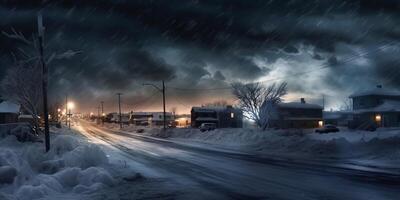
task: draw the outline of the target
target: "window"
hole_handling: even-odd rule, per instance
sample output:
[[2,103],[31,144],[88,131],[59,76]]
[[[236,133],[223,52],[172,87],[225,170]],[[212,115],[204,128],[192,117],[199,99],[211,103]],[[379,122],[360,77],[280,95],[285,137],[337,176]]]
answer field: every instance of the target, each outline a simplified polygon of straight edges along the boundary
[[232,118],[234,118],[234,113],[232,111],[230,114],[231,119]]
[[375,118],[376,122],[381,122],[382,118],[383,117],[379,114],[378,114],[374,116],[376,117]]

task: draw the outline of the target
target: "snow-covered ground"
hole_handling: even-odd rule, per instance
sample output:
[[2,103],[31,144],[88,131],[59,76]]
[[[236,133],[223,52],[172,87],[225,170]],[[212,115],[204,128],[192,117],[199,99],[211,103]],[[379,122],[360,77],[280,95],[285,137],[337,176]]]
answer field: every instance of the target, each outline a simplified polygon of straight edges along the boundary
[[[180,143],[188,145],[203,146],[225,150],[234,150],[253,153],[264,156],[269,156],[311,160],[324,159],[339,159],[344,162],[373,167],[392,168],[398,170],[400,165],[400,128],[385,129],[381,128],[374,132],[348,130],[345,128],[341,128],[342,131],[337,133],[319,134],[313,132],[313,130],[273,130],[263,131],[255,129],[219,129],[207,132],[201,132],[197,129],[188,128],[178,129],[169,129],[165,132],[158,128],[144,128],[143,132],[137,132],[143,127],[137,127],[132,126],[124,126],[123,131],[131,133],[167,139]],[[120,129],[117,125],[108,123],[107,127],[113,129]]]
[[[102,149],[97,145],[90,143],[86,138],[72,130],[65,128],[60,129],[52,129],[51,140],[51,150],[45,154],[44,143],[34,142],[19,142],[15,136],[7,134],[4,130],[0,134],[0,200],[7,200],[55,199],[92,199],[92,195],[98,195],[98,191],[103,190],[107,190],[122,183],[124,178],[129,178],[132,180],[140,177],[129,168],[122,163],[111,163]],[[22,128],[16,131],[24,131]]]

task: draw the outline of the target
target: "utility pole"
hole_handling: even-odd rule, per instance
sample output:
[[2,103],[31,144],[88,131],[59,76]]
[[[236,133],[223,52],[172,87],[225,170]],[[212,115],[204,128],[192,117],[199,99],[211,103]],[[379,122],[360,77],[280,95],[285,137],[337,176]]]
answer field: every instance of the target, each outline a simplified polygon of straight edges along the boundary
[[47,153],[50,149],[50,143],[49,126],[48,101],[47,91],[48,85],[48,70],[46,64],[44,60],[44,48],[43,50],[44,42],[44,30],[43,21],[41,13],[39,13],[38,16],[37,20],[38,24],[38,35],[39,47],[40,59],[42,66],[42,83],[43,103],[44,118],[45,124],[45,144],[46,151]]
[[119,107],[119,119],[120,127],[122,130],[122,121],[121,106],[121,97],[122,93],[117,93],[118,97]]
[[101,101],[101,117],[102,125],[104,125],[104,115],[103,117],[104,111],[104,101]]
[[97,116],[97,122],[95,123],[100,124],[100,120],[99,122],[100,118],[100,111],[101,107],[99,106],[95,107],[97,108],[97,113],[98,111]]
[[68,127],[70,130],[71,126],[71,122],[72,118],[71,108],[69,108],[68,115],[67,119],[68,118],[69,119],[68,122]]
[[66,115],[65,119],[65,123],[66,127],[68,124],[68,120],[67,116],[68,112],[67,114],[68,110],[68,95],[66,95],[65,102],[65,117]]
[[145,83],[143,84],[144,86],[147,85],[151,86],[155,88],[160,92],[162,93],[163,97],[163,127],[165,131],[166,129],[166,109],[165,92],[165,84],[163,79],[162,84],[162,88],[160,88],[153,84],[147,84]]
[[165,95],[165,88],[164,79],[162,82],[162,86],[163,102],[163,127],[165,131],[166,128],[166,110]]
[[323,110],[325,110],[325,95],[323,95],[323,100],[322,98],[323,102]]

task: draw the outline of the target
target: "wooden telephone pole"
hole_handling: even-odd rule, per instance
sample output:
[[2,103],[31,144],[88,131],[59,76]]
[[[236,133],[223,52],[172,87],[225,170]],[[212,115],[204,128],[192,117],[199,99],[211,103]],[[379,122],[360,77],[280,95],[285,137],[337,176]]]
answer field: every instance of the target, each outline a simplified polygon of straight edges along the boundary
[[122,93],[117,93],[118,97],[119,107],[119,119],[120,127],[122,130],[122,120],[121,105],[121,97]]
[[104,125],[104,115],[103,117],[104,111],[104,101],[101,101],[101,117],[102,125]]
[[43,103],[44,119],[45,125],[44,129],[45,133],[45,144],[46,151],[47,153],[50,149],[50,142],[49,127],[49,123],[48,102],[48,96],[47,92],[48,86],[48,69],[45,62],[44,57],[44,47],[43,49],[44,43],[44,30],[43,21],[41,13],[39,13],[38,16],[37,20],[38,24],[38,32],[39,52],[40,60],[42,67],[42,87]]
[[166,129],[166,109],[165,92],[165,84],[163,79],[162,84],[162,88],[160,88],[157,86],[153,84],[146,84],[148,83],[143,84],[144,86],[147,85],[151,86],[155,88],[160,92],[162,93],[163,97],[163,127],[165,131]]
[[163,103],[163,127],[165,131],[166,128],[166,109],[165,94],[165,88],[164,79],[162,82],[162,87]]

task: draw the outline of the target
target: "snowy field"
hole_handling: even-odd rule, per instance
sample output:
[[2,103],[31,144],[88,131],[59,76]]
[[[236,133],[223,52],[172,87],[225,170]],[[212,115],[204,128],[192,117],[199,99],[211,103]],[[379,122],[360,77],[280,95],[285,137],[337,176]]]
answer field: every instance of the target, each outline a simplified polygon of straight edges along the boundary
[[[51,150],[47,153],[44,152],[44,144],[39,142],[19,142],[15,136],[9,134],[11,133],[0,126],[0,200],[7,200],[55,199],[102,199],[100,191],[106,192],[112,190],[116,185],[123,186],[127,181],[125,180],[134,181],[137,179],[141,179],[140,174],[136,174],[129,168],[122,163],[110,163],[108,157],[99,146],[88,142],[86,138],[72,130],[64,129],[52,129],[51,138]],[[15,134],[23,132],[23,128],[17,128],[10,131]]]
[[[159,128],[145,128],[143,134],[136,131],[143,128],[132,126],[124,126],[123,131],[131,133],[171,140],[175,142],[187,145],[198,146],[209,148],[217,148],[223,150],[234,150],[244,152],[254,153],[263,156],[283,157],[288,158],[308,160],[318,160],[329,159],[340,160],[344,162],[373,167],[378,167],[390,169],[392,168],[400,172],[399,168],[400,164],[400,129],[379,129],[374,132],[348,130],[342,127],[339,133],[318,134],[313,132],[313,130],[274,130],[262,131],[255,129],[218,129],[213,131],[201,132],[197,129],[188,128],[178,129],[168,129],[165,133]],[[107,127],[113,129],[120,129],[117,125],[108,123]]]

